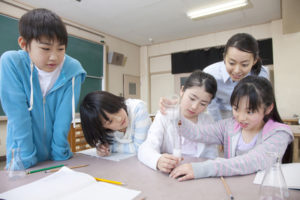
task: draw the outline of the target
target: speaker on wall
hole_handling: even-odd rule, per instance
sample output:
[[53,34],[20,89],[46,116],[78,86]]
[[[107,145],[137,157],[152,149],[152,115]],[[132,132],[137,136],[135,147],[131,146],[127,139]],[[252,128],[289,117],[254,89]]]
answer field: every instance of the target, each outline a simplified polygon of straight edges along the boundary
[[124,63],[124,55],[120,53],[114,52],[108,52],[108,63],[110,64],[119,65],[123,65]]

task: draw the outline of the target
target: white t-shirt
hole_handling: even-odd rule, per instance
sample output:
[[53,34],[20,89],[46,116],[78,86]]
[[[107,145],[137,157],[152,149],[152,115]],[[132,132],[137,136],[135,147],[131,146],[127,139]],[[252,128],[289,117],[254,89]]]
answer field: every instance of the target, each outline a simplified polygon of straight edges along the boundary
[[44,98],[48,92],[53,86],[60,74],[64,61],[55,69],[55,70],[51,72],[47,72],[39,69],[39,68],[35,66],[38,72],[38,76],[41,90]]

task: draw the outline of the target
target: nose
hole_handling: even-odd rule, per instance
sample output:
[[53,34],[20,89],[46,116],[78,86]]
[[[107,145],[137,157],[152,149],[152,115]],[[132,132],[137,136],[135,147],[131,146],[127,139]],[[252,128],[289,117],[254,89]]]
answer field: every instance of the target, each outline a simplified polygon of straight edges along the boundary
[[191,108],[194,110],[196,110],[198,107],[198,102],[197,104],[196,102],[192,104]]
[[238,116],[238,121],[240,121],[241,122],[246,120],[246,113],[239,113]]
[[236,75],[237,74],[242,70],[240,70],[240,66],[239,65],[235,65],[234,69],[233,67],[233,71]]
[[50,55],[49,59],[52,60],[57,60],[58,58],[58,54],[56,52],[52,52]]

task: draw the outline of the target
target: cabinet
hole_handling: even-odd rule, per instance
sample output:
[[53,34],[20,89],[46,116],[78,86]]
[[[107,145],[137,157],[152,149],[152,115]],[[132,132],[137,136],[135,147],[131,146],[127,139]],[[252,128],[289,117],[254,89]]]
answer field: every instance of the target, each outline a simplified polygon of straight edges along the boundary
[[71,126],[68,136],[68,139],[71,149],[72,152],[76,152],[87,149],[91,148],[89,144],[86,141],[84,137],[80,122],[76,122],[75,128],[74,128],[72,123]]

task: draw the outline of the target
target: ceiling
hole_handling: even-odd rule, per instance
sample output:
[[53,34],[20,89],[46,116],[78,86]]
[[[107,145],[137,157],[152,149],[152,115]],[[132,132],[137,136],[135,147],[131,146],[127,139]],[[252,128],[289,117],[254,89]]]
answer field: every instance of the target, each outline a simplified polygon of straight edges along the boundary
[[251,7],[216,16],[197,20],[191,20],[186,16],[186,12],[194,9],[204,4],[210,3],[217,0],[80,0],[20,0],[16,2],[22,2],[35,8],[42,7],[52,10],[65,19],[98,31],[101,33],[116,37],[140,46],[154,44],[181,39],[237,28],[269,22],[281,18],[281,0],[251,0]]

